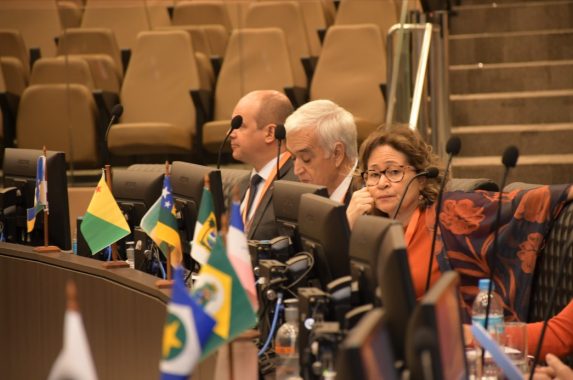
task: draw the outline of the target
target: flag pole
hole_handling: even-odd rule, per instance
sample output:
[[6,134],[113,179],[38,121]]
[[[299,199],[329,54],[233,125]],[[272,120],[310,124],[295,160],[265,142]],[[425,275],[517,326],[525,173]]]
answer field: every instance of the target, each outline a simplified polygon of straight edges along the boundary
[[[161,289],[168,288],[172,288],[174,282],[172,278],[172,259],[171,261],[172,249],[166,256],[166,278],[164,281],[163,279],[156,281],[156,286]],[[165,176],[170,176],[170,166],[168,161],[166,159],[165,164]],[[161,265],[161,263],[158,264]]]
[[[112,261],[107,261],[103,263],[103,267],[107,269],[125,268],[130,267],[128,263],[122,260],[119,260],[119,256],[117,247],[117,243],[111,243],[111,251]],[[112,186],[111,167],[108,163],[104,167],[105,181],[111,193],[112,191]]]
[[[166,258],[166,262],[167,268],[166,267],[167,275],[167,280],[172,280],[172,270],[171,266],[172,262],[171,257],[171,251],[170,254],[168,254]],[[170,168],[169,163],[166,159],[165,164],[165,176],[170,176]]]
[[[46,203],[43,214],[43,220],[44,224],[43,229],[43,235],[44,245],[33,248],[35,252],[47,253],[60,252],[61,250],[56,246],[52,246],[48,245],[49,243],[49,203],[47,199],[48,195],[47,188],[46,191]],[[45,165],[44,172],[45,183],[47,187],[48,182],[47,159],[47,150],[45,144],[43,147],[43,156],[45,157],[44,161]]]

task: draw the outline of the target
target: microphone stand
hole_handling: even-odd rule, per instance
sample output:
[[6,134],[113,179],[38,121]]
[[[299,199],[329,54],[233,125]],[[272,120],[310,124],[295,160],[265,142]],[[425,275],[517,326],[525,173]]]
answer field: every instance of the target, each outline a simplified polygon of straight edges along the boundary
[[399,202],[391,218],[392,219],[396,219],[396,218],[411,184],[412,184],[415,179],[423,176],[427,176],[428,178],[432,178],[436,177],[439,173],[438,169],[434,167],[431,167],[426,170],[419,173],[418,173],[410,179],[406,185],[405,190],[401,197]]
[[231,134],[234,130],[240,128],[243,123],[243,119],[241,115],[238,115],[232,118],[230,128],[227,132],[224,139],[219,148],[217,158],[217,169],[220,169],[221,160],[222,152],[224,146]]
[[425,288],[425,293],[427,293],[430,286],[431,272],[437,235],[437,230],[439,221],[439,217],[442,205],[444,188],[446,183],[447,175],[450,169],[453,157],[458,154],[461,148],[461,140],[457,137],[451,137],[446,144],[446,150],[449,155],[447,164],[438,194],[436,206],[434,227],[431,246],[429,254],[429,260]]
[[275,139],[276,139],[278,143],[277,158],[276,162],[277,168],[275,179],[280,180],[280,161],[281,149],[282,141],[287,138],[286,137],[286,130],[283,124],[277,124],[275,128]]
[[545,334],[548,324],[556,299],[558,289],[564,275],[565,269],[564,269],[569,263],[571,259],[571,255],[567,253],[573,247],[573,240],[570,240],[566,246],[564,250],[564,254],[560,261],[559,267],[560,269],[554,285],[551,292],[549,303],[547,307],[539,340],[537,344],[534,356],[533,364],[532,364],[529,376],[529,380],[532,380],[534,375],[535,369],[539,361],[539,356],[542,346]]
[[[486,306],[486,312],[484,324],[485,331],[488,331],[489,317],[490,308],[491,304],[490,299],[493,288],[494,274],[497,261],[499,226],[501,218],[502,200],[503,191],[510,168],[515,167],[519,154],[518,149],[514,146],[509,146],[503,153],[502,161],[504,165],[504,171],[500,187],[499,194],[498,205],[495,223],[492,227],[494,228],[494,236],[492,258],[490,270],[488,293],[488,302]],[[483,367],[485,359],[485,350],[482,350],[481,361]]]

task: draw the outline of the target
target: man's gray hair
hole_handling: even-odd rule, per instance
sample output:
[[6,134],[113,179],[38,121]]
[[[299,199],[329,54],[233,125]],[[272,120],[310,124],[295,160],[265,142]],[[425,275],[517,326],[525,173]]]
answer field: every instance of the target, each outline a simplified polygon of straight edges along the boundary
[[289,134],[293,132],[310,129],[315,130],[319,141],[323,149],[330,154],[333,152],[333,147],[337,141],[342,142],[345,147],[345,151],[349,161],[354,162],[357,158],[357,130],[353,115],[349,112],[335,103],[329,100],[320,99],[309,102],[299,108],[286,119],[285,126],[287,133],[287,139]]

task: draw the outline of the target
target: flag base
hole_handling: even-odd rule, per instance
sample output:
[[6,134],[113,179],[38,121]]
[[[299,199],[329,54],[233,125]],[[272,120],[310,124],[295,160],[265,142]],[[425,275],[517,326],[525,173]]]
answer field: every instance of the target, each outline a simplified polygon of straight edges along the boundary
[[159,280],[155,283],[157,287],[161,289],[172,288],[173,286],[174,281],[172,280]]
[[45,246],[40,246],[36,247],[33,249],[35,252],[44,253],[50,253],[61,252],[60,248],[56,246],[51,246],[47,245]]
[[124,261],[119,260],[117,261],[108,261],[103,263],[102,266],[107,269],[130,268],[129,267],[129,263],[128,263]]

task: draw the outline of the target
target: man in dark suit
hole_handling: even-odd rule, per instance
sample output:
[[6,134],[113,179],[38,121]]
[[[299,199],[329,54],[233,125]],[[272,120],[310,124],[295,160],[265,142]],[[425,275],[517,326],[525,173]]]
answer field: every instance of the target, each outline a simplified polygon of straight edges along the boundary
[[353,115],[330,100],[316,100],[307,103],[299,108],[286,119],[285,126],[287,133],[287,147],[294,161],[294,173],[301,182],[325,186],[331,199],[348,205],[354,190],[353,178],[357,165],[357,133]]
[[275,137],[275,129],[277,124],[283,124],[288,116],[293,112],[293,107],[288,98],[282,93],[272,90],[252,91],[239,100],[233,112],[233,117],[239,115],[243,118],[243,123],[240,128],[234,130],[230,135],[233,158],[244,163],[251,165],[253,169],[249,177],[244,179],[241,184],[242,195],[241,210],[248,240],[269,240],[279,235],[275,218],[272,202],[273,185],[275,178],[297,180],[292,171],[293,162],[283,145],[278,161],[279,173],[277,177],[277,141]]

